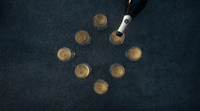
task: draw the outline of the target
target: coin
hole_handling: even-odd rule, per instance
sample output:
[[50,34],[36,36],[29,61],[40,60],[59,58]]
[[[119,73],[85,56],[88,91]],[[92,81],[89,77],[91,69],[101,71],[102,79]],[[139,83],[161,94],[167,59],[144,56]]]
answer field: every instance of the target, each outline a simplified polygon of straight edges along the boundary
[[117,63],[116,63],[112,65],[111,64],[110,71],[111,75],[115,78],[120,78],[124,76],[125,72],[125,68],[121,65]]
[[93,21],[94,26],[100,30],[102,30],[106,28],[107,26],[107,18],[104,14],[98,13],[98,14],[94,16]]
[[[68,48],[64,47],[60,49],[59,50],[57,54],[57,57],[62,61],[67,61],[71,59],[75,54],[74,52],[70,52],[72,51]],[[73,54],[72,55],[72,53],[73,53]]]
[[91,68],[88,64],[84,63],[81,63],[83,64],[78,64],[80,65],[76,66],[75,71],[76,76],[79,78],[86,78],[89,74],[91,72]]
[[135,61],[139,60],[142,56],[142,52],[140,48],[135,46],[134,46],[129,49],[125,51],[125,56],[130,59],[130,60]]
[[103,80],[97,80],[94,85],[94,90],[97,94],[101,95],[106,93],[108,90],[108,85],[109,87],[108,83]]
[[76,42],[82,45],[88,45],[90,42],[91,38],[88,33],[88,32],[84,30],[79,30],[81,31],[76,32],[75,37]]
[[114,45],[120,45],[124,42],[125,38],[125,34],[124,33],[121,37],[117,36],[116,32],[117,34],[117,31],[113,31],[110,36],[109,39],[110,42]]

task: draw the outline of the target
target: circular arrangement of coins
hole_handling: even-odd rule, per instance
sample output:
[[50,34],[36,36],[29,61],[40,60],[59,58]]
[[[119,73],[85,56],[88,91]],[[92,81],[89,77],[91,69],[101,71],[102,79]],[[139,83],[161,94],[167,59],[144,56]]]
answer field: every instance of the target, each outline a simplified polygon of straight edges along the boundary
[[[89,64],[85,63],[80,63],[82,64],[78,64],[75,68],[75,74],[77,77],[82,79],[88,77],[92,70],[92,68]],[[73,60],[76,54],[75,53],[72,49],[65,47],[63,47],[58,50],[57,55],[58,59],[62,61],[68,61]],[[75,37],[75,41],[82,46],[89,45],[91,41],[91,38],[87,31],[83,30],[80,30],[76,32]],[[133,46],[125,51],[125,57],[129,60],[134,61],[138,61],[142,56],[142,52],[140,48],[136,46]],[[103,14],[99,13],[93,17],[93,24],[96,29],[97,27],[97,30],[102,30],[106,28],[107,26],[107,17]],[[125,74],[125,69],[122,65],[118,63],[115,63],[111,65],[109,71],[112,77],[117,78],[122,78]],[[108,90],[109,84],[105,81],[102,79],[98,79],[94,84],[94,90],[97,94],[101,95],[106,93]],[[109,37],[109,40],[111,44],[118,46],[122,44],[124,42],[125,38],[125,34],[124,34],[120,37],[116,35],[116,32],[118,31],[113,31]]]

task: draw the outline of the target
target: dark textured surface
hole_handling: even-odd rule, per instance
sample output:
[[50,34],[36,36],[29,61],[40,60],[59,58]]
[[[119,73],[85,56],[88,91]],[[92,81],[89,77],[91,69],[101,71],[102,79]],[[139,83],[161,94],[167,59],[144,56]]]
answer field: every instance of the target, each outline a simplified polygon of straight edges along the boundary
[[[6,111],[15,110],[54,110],[69,110],[73,111],[86,110],[124,110],[145,110],[174,111],[180,110],[197,111],[200,107],[200,48],[200,0],[150,0],[145,8],[129,25],[125,31],[126,37],[124,44],[117,47],[110,44],[107,38],[112,31],[117,29],[121,22],[126,0],[30,0],[1,0],[0,5],[0,110]],[[74,37],[77,30],[87,30],[92,37],[92,43],[88,46],[82,47],[75,42]],[[74,50],[77,55],[73,61],[67,62],[63,62],[59,61],[56,55],[59,48],[68,47]],[[75,76],[74,69],[78,64],[85,62],[90,64],[93,69],[92,73],[85,79],[80,79]],[[108,28],[103,31],[99,31],[94,28],[92,24],[93,16],[99,13],[104,13],[108,19]],[[124,55],[124,51],[132,46],[137,46],[141,48],[143,52],[141,60],[134,62],[128,61]],[[110,65],[116,62],[122,64],[126,68],[126,73],[124,77],[120,79],[114,79],[108,71]],[[93,84],[98,79],[105,79],[109,84],[109,89],[107,93],[101,96],[96,94],[93,90]]]

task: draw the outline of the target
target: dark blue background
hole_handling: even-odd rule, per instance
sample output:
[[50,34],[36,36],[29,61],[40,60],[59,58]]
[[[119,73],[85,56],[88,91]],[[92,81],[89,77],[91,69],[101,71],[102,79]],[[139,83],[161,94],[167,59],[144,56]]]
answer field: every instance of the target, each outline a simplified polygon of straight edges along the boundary
[[[42,110],[69,110],[73,111],[88,110],[99,110],[106,111],[111,110],[115,111],[142,110],[176,111],[179,110],[197,111],[200,107],[200,48],[200,0],[150,0],[144,10],[132,20],[125,32],[126,36],[124,43],[120,46],[113,46],[108,40],[110,33],[117,29],[121,22],[124,12],[126,0],[0,0],[0,97],[0,110],[6,111],[15,110],[33,110],[37,111]],[[73,61],[67,62],[61,62],[57,57],[57,50],[62,47],[68,47],[74,50],[77,55]],[[139,61],[135,62],[128,61],[124,55],[125,50],[132,46],[137,46],[141,48],[143,52],[143,56]],[[91,74],[85,79],[80,79],[75,76],[74,70],[77,65],[84,62],[90,64],[93,70]],[[106,15],[108,19],[108,29],[101,31],[96,30],[93,26],[92,19],[98,13],[102,13]],[[92,38],[91,44],[84,47],[75,42],[74,35],[79,30],[86,30]],[[109,72],[109,67],[114,63],[120,63],[125,67],[126,73],[124,77],[120,79],[113,78]],[[108,82],[109,86],[108,92],[101,96],[96,94],[93,90],[93,85],[97,79],[103,79]]]

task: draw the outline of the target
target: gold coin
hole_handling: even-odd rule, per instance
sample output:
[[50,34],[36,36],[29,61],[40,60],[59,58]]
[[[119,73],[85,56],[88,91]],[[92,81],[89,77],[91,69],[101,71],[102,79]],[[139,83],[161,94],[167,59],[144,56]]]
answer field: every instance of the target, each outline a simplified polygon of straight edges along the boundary
[[89,75],[90,71],[90,69],[88,65],[84,64],[79,64],[75,69],[75,73],[77,77],[81,78],[85,78]]
[[120,45],[124,42],[125,38],[125,34],[124,33],[121,37],[117,36],[116,32],[118,31],[113,31],[110,36],[110,42],[117,45]]
[[118,64],[113,64],[110,69],[110,71],[111,75],[115,78],[119,78],[123,77],[125,73],[125,69],[122,65]]
[[98,14],[94,16],[93,21],[94,25],[97,27],[104,27],[107,23],[107,18],[104,14],[98,13]]
[[84,30],[79,30],[81,31],[76,32],[75,37],[76,42],[82,45],[87,43],[88,42],[90,37],[89,36],[88,32]]
[[142,52],[140,48],[135,46],[131,48],[130,48],[127,53],[128,53],[128,55],[129,59],[135,61],[139,60],[142,56]]
[[59,50],[57,54],[57,57],[62,61],[66,61],[70,59],[71,57],[71,52],[68,48],[64,47],[60,49]]
[[97,80],[94,85],[94,90],[97,94],[101,95],[106,93],[108,89],[108,85],[109,87],[108,83],[107,83],[103,80]]

